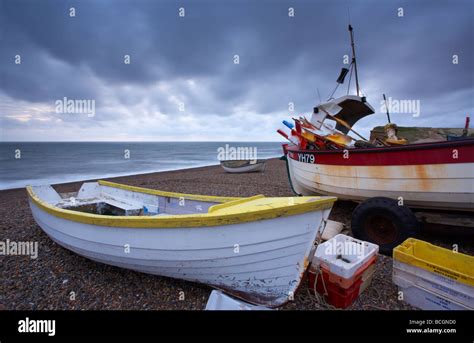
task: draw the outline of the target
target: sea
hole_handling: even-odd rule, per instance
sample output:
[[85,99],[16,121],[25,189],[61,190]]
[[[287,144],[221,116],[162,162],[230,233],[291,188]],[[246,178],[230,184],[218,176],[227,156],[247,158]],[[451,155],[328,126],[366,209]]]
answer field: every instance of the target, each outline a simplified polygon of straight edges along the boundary
[[219,164],[219,153],[226,153],[250,151],[256,154],[256,158],[263,159],[278,157],[282,155],[281,142],[0,142],[0,190],[24,187],[28,185],[54,184],[93,179],[132,175],[163,171],[167,171]]

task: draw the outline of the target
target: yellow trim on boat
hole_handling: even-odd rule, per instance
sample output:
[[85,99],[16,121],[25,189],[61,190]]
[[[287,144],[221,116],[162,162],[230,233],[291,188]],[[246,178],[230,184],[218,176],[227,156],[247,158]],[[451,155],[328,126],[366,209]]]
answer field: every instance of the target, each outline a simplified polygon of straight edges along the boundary
[[237,200],[231,201],[224,203],[211,206],[208,210],[208,214],[224,208],[231,206],[233,206],[251,201],[266,197],[263,195],[256,195],[251,197],[245,198],[241,198]]
[[228,197],[212,196],[191,194],[179,193],[163,191],[127,185],[115,183],[109,181],[99,180],[98,183],[103,186],[111,187],[125,190],[147,194],[156,195],[166,197],[179,198],[183,198],[189,200],[194,200],[208,202],[220,202],[220,203],[242,199],[238,197]]
[[195,228],[243,223],[307,213],[312,211],[329,209],[338,198],[332,197],[299,197],[277,198],[256,197],[249,201],[239,202],[233,206],[228,206],[215,210],[210,213],[185,215],[139,216],[112,216],[92,214],[69,210],[56,207],[40,199],[34,192],[30,185],[26,187],[31,203],[41,210],[56,217],[80,223],[102,226],[113,227],[140,228]]

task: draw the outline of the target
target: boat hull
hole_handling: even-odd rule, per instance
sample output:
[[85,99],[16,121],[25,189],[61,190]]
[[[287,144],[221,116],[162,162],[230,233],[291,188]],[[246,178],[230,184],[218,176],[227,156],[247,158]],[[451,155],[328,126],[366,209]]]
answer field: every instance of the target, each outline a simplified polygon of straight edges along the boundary
[[306,269],[317,233],[322,231],[331,208],[296,215],[246,223],[206,227],[182,228],[144,228],[110,227],[71,221],[49,213],[30,200],[31,209],[35,220],[48,236],[60,245],[80,255],[99,262],[136,271],[202,283],[224,290],[237,297],[256,304],[274,307],[282,305],[295,292]]
[[435,143],[389,148],[361,149],[317,152],[300,150],[291,147],[287,149],[287,157],[289,177],[295,193],[303,195],[323,194],[336,196],[340,199],[359,201],[363,201],[369,198],[382,196],[402,200],[405,205],[416,208],[474,211],[474,140],[467,141]]
[[240,161],[243,162],[243,163],[232,165],[232,162],[241,162],[239,161],[222,161],[221,164],[222,168],[228,173],[244,173],[259,172],[263,172],[265,168],[265,161],[257,161],[257,163],[253,163],[253,164],[248,161]]

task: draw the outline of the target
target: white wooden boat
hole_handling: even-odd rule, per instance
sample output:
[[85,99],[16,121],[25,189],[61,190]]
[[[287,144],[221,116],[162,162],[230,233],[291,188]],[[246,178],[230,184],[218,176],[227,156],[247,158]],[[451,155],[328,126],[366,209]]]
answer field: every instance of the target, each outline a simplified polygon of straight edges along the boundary
[[226,172],[231,173],[242,173],[259,172],[263,172],[265,168],[265,160],[227,160],[225,161],[221,161],[221,165]]
[[305,197],[269,198],[259,195],[248,198],[231,198],[170,193],[100,181],[84,183],[78,192],[73,194],[59,194],[50,186],[27,187],[32,213],[39,226],[58,244],[76,253],[96,261],[142,272],[203,283],[226,291],[235,296],[252,303],[273,307],[283,305],[296,290],[310,260],[315,238],[323,229],[335,197]]

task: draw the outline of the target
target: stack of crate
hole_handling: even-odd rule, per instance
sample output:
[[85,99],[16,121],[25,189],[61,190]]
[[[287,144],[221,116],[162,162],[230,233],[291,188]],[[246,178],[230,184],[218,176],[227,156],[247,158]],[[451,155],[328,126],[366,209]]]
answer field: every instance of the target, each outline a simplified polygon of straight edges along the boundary
[[317,248],[308,273],[309,285],[310,291],[315,291],[324,297],[324,300],[329,304],[338,308],[345,308],[351,305],[364,290],[369,286],[374,274],[378,250],[378,246],[374,244],[356,239],[342,234],[338,234],[324,243],[320,244]]

